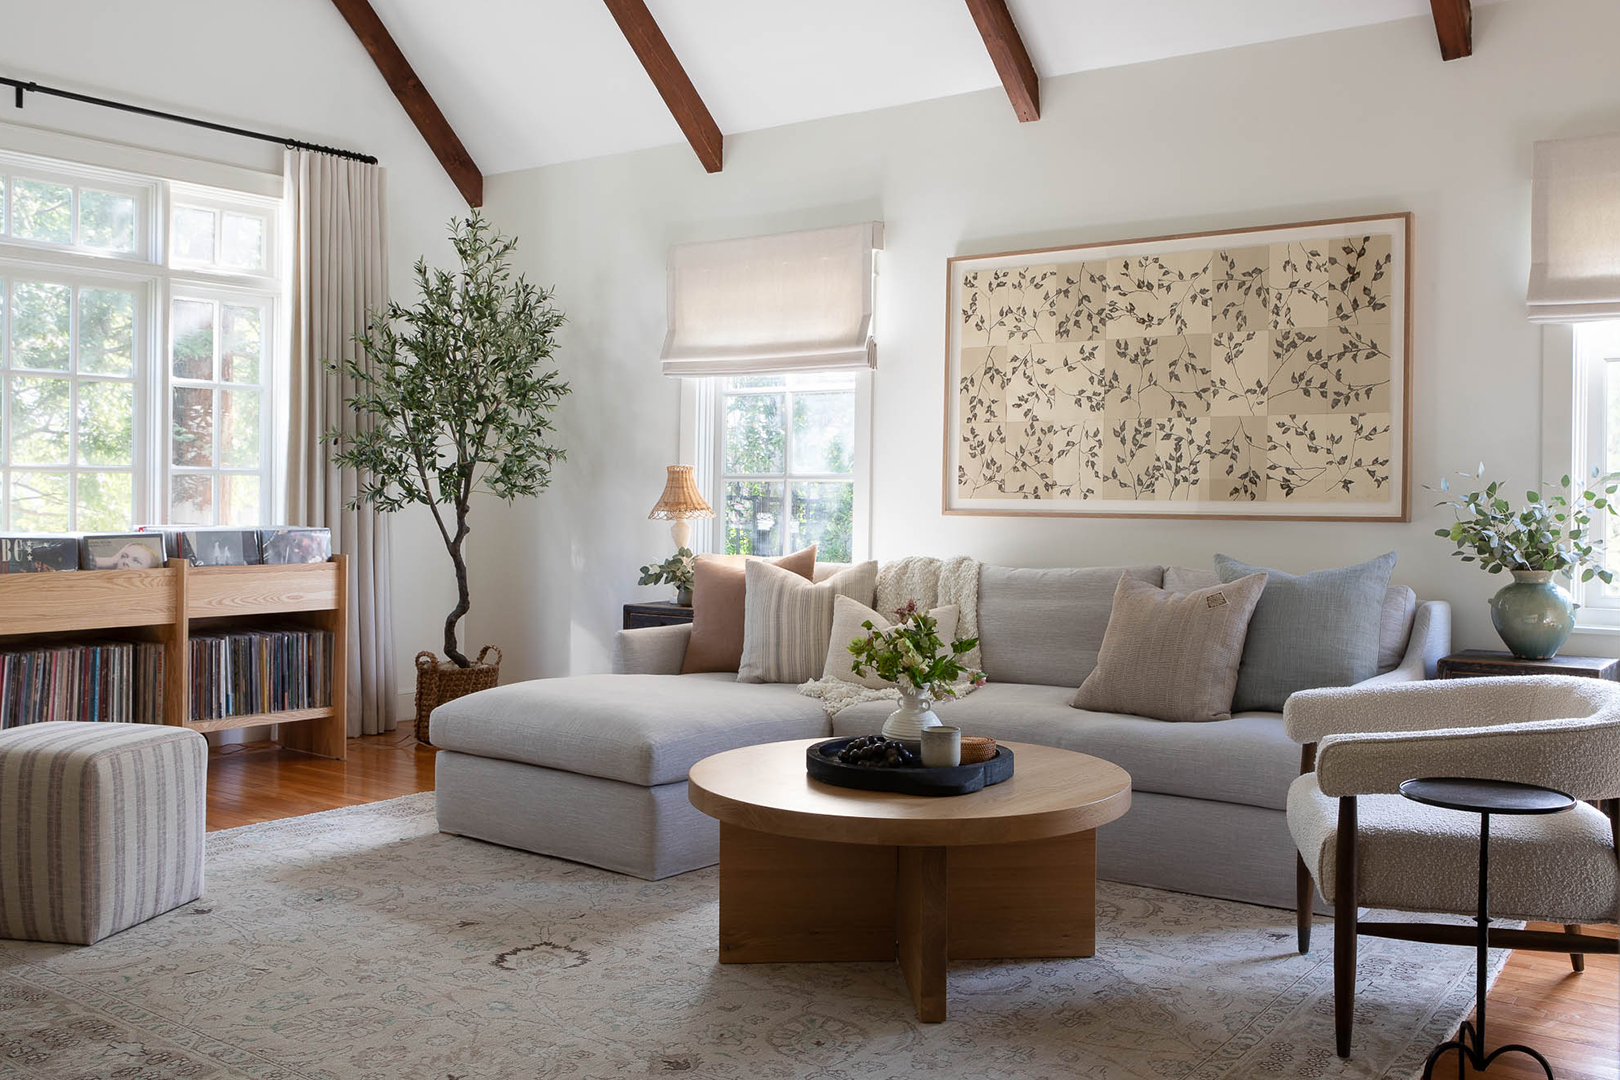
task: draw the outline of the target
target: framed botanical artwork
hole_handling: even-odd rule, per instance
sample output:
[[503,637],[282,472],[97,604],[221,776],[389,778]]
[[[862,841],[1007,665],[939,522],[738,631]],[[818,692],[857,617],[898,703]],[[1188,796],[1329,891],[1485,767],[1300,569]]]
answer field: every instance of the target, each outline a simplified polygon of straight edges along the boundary
[[948,514],[1126,516],[1378,521],[1410,519],[1410,213],[1332,220],[949,259],[943,507]]

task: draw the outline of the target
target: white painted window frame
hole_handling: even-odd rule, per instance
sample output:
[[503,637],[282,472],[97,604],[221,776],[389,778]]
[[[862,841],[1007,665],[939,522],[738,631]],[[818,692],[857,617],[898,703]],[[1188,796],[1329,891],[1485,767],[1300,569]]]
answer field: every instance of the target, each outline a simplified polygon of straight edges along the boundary
[[[260,517],[264,523],[279,523],[285,488],[284,467],[276,435],[287,396],[284,323],[287,296],[286,261],[283,245],[285,210],[280,178],[224,166],[202,166],[187,159],[173,159],[175,175],[224,185],[218,187],[143,171],[168,164],[167,156],[54,133],[37,133],[0,124],[9,144],[23,149],[0,149],[0,175],[75,184],[74,243],[66,245],[11,238],[0,221],[0,279],[30,273],[82,287],[113,283],[137,292],[134,382],[136,407],[132,524],[168,520],[172,394],[169,353],[171,299],[176,290],[252,300],[265,305],[260,376]],[[175,202],[249,212],[266,220],[263,269],[250,272],[221,267],[172,265],[169,253],[171,211]],[[88,248],[78,243],[78,186],[136,196],[136,249],[127,253]],[[74,464],[44,471],[116,471]],[[0,528],[9,525],[10,506],[0,503]],[[82,161],[51,157],[48,153],[76,153]],[[136,164],[143,172],[107,165]],[[4,212],[11,213],[9,191]]]
[[[694,463],[694,478],[716,516],[693,522],[693,550],[699,553],[724,552],[725,479],[723,465],[725,418],[722,406],[726,376],[682,379],[681,460]],[[784,483],[853,480],[851,557],[856,562],[871,558],[872,410],[874,371],[866,369],[855,372],[853,472],[848,476],[788,474],[791,457],[791,405],[784,412],[788,429],[784,450],[784,473],[747,477]],[[782,392],[762,387],[761,393]],[[784,502],[789,497],[784,486]]]
[[[1548,476],[1557,478],[1568,474],[1576,485],[1589,478],[1594,464],[1602,470],[1607,462],[1607,380],[1620,378],[1620,320],[1571,324],[1547,324],[1543,330],[1543,458]],[[1620,634],[1620,582],[1607,586],[1597,579],[1584,583],[1574,580],[1569,588],[1578,605],[1576,631]],[[1611,552],[1611,564],[1620,552]]]

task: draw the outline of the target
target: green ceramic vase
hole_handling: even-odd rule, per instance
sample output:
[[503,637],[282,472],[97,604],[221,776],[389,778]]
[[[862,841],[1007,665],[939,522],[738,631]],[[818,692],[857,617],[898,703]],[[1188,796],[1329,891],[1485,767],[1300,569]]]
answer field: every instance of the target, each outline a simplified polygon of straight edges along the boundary
[[1500,589],[1489,601],[1494,626],[1502,640],[1515,657],[1533,660],[1549,659],[1556,655],[1574,628],[1574,606],[1568,593],[1552,580],[1551,571],[1512,571],[1513,582]]

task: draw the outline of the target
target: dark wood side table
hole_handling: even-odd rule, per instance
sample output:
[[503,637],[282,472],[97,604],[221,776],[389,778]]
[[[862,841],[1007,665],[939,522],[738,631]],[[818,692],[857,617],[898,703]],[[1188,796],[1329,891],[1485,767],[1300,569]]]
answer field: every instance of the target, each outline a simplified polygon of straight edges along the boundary
[[671,600],[645,603],[626,603],[623,608],[623,629],[634,629],[690,623],[693,618],[693,607],[678,605]]
[[1504,651],[1478,650],[1465,650],[1444,657],[1438,661],[1437,672],[1439,679],[1496,676],[1553,674],[1604,679],[1620,681],[1620,659],[1599,657],[1561,655],[1545,660],[1524,660]]
[[1546,788],[1503,781],[1457,778],[1422,778],[1403,781],[1398,789],[1405,798],[1422,804],[1480,815],[1476,952],[1476,1022],[1463,1020],[1456,1039],[1437,1045],[1427,1057],[1422,1077],[1429,1080],[1441,1055],[1454,1048],[1459,1054],[1459,1077],[1465,1058],[1477,1073],[1486,1071],[1494,1059],[1509,1052],[1527,1055],[1539,1064],[1549,1080],[1553,1080],[1552,1068],[1541,1053],[1523,1044],[1507,1044],[1487,1053],[1485,1049],[1489,934],[1489,893],[1488,886],[1490,821],[1492,815],[1545,815],[1569,811],[1577,802],[1565,793]]

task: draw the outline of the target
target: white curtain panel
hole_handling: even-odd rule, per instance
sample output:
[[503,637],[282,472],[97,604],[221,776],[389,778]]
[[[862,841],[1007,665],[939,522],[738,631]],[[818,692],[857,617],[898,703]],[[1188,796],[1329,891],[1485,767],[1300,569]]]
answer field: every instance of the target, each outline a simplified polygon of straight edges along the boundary
[[668,273],[668,330],[662,354],[662,373],[676,378],[788,371],[875,367],[875,344],[872,337],[874,251],[882,247],[882,223],[866,222],[860,224],[730,240],[678,245],[670,250]]
[[385,220],[385,171],[378,166],[315,152],[287,151],[284,160],[293,267],[286,511],[288,523],[331,528],[335,550],[348,554],[348,735],[353,736],[394,730],[397,688],[390,594],[390,545],[387,515],[346,505],[358,490],[355,473],[334,466],[324,435],[338,425],[350,430],[359,421],[343,404],[354,391],[353,379],[328,367],[361,354],[353,337],[367,328],[370,314],[387,304],[387,250]]
[[1528,294],[1530,318],[1535,321],[1563,322],[1620,317],[1620,137],[1620,133],[1586,138],[1539,142],[1535,143],[1532,200],[1532,261]]

